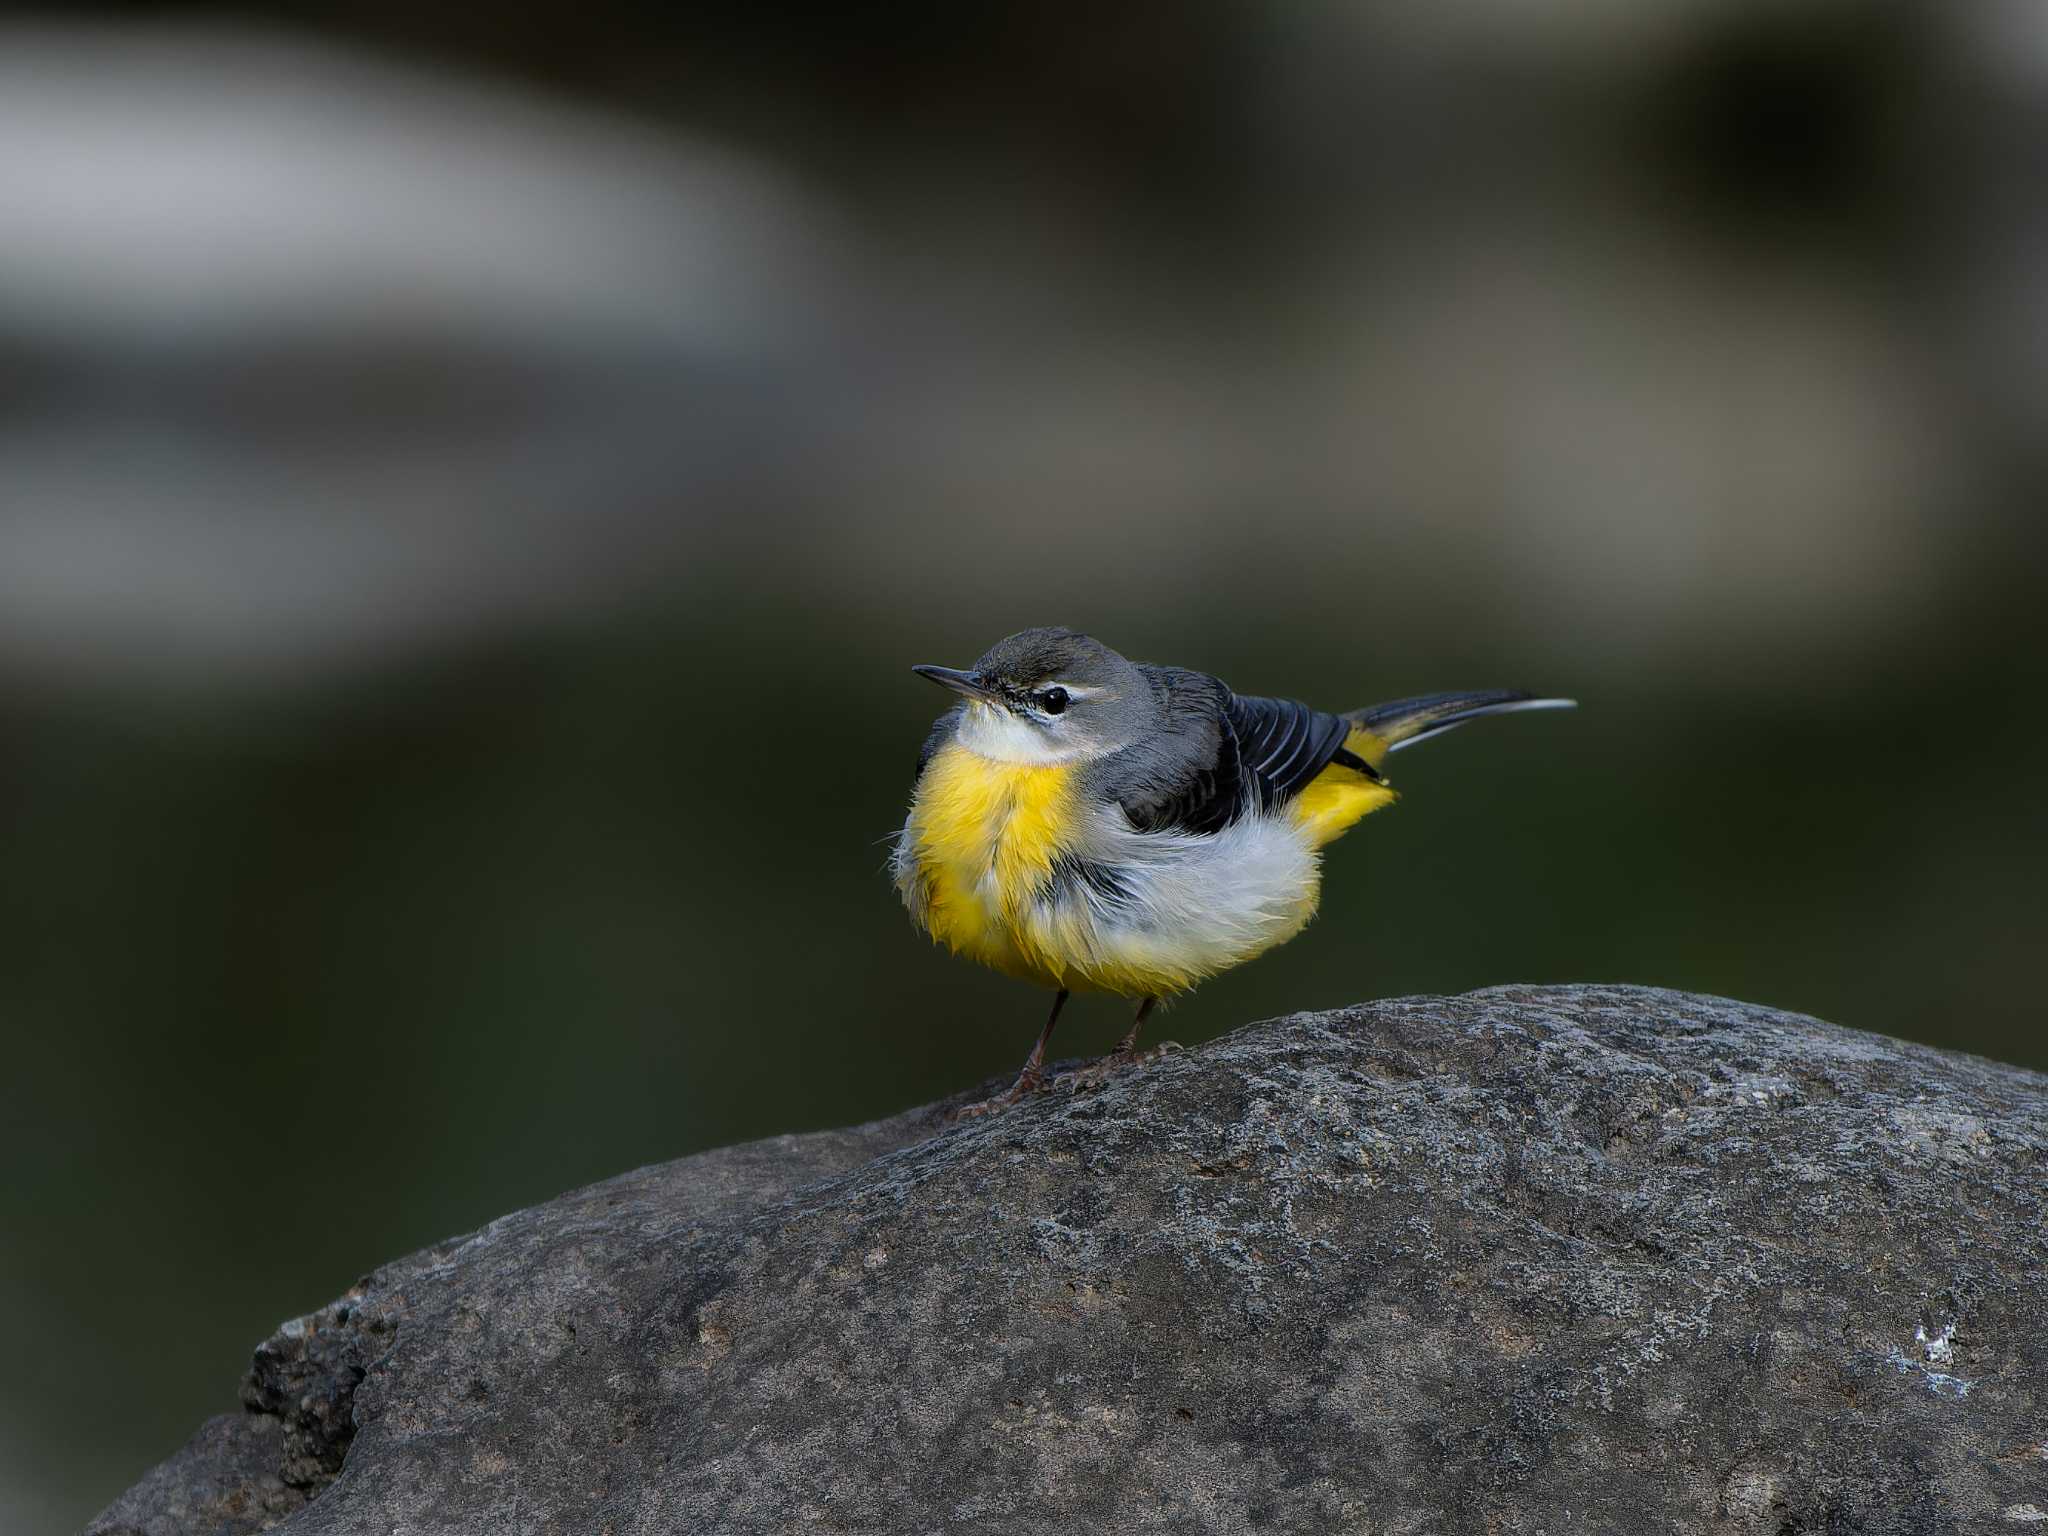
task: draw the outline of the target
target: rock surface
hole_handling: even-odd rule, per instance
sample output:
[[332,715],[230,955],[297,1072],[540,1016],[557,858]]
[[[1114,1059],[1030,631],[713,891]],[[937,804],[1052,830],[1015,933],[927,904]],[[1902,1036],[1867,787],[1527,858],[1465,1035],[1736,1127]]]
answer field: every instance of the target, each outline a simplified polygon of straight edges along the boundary
[[781,1138],[646,1168],[384,1267],[259,1349],[242,1400],[100,1516],[93,1533],[239,1532],[283,1523],[294,1533],[827,1531],[881,1533],[1142,1531],[1788,1533],[2048,1530],[2048,1078],[1745,1005],[1642,989],[1574,986],[1402,1000],[1267,1022],[1124,1075],[1096,1095],[1050,1094],[999,1117],[948,1124],[939,1105],[850,1131]]

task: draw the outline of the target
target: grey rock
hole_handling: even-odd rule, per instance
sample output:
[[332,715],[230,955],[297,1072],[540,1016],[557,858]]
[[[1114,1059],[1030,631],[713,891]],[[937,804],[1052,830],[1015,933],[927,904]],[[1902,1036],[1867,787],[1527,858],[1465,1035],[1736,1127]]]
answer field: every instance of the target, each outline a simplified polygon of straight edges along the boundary
[[949,1123],[938,1105],[854,1130],[786,1138],[695,1156],[580,1191],[378,1270],[259,1349],[237,1415],[218,1420],[94,1522],[92,1532],[439,1533],[1290,1531],[1315,1532],[2030,1532],[2048,1530],[2048,1078],[1747,1005],[1634,988],[1567,986],[1393,1001],[1267,1022],[1126,1073],[1097,1094],[1051,1093],[997,1117]]

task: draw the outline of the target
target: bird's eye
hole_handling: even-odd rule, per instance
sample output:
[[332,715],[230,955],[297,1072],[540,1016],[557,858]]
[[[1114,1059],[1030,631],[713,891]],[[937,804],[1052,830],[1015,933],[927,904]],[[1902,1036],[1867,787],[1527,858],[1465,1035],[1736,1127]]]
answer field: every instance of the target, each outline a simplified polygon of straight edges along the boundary
[[1054,715],[1062,714],[1069,704],[1069,695],[1065,689],[1055,686],[1036,692],[1035,701],[1044,712]]

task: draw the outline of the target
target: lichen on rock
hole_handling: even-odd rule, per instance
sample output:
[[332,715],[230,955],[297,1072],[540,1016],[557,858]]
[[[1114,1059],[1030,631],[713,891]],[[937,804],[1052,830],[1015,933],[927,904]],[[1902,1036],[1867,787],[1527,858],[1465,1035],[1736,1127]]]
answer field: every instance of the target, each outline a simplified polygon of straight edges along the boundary
[[1047,1094],[997,1117],[949,1123],[940,1104],[852,1130],[774,1139],[650,1168],[563,1197],[382,1269],[259,1349],[239,1414],[216,1420],[96,1521],[93,1533],[447,1531],[847,1531],[1899,1532],[2008,1526],[2048,1500],[2048,1142],[2048,1078],[1737,1003],[1629,987],[1548,987],[1399,1000],[1269,1021],[1123,1075],[1093,1095]]

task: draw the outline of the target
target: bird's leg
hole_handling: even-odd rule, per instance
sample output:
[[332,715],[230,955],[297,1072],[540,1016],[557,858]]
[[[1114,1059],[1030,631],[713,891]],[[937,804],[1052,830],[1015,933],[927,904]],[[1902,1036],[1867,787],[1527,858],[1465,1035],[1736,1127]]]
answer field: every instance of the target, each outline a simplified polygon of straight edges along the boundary
[[1145,1021],[1158,1002],[1157,996],[1148,996],[1141,1001],[1129,1029],[1112,1054],[1115,1057],[1134,1059],[1138,1040]]
[[1037,1091],[1043,1085],[1043,1068],[1048,1044],[1058,1018],[1071,993],[1064,988],[1057,992],[1047,1019],[1035,1044],[1015,1083],[1006,1098],[1006,1102],[1014,1103],[1026,1094]]
[[1091,1066],[1073,1075],[1072,1085],[1075,1090],[1100,1086],[1115,1070],[1138,1063],[1137,1041],[1145,1021],[1158,1002],[1156,995],[1142,999],[1128,1031],[1114,1050]]
[[956,1119],[983,1115],[1014,1104],[1027,1095],[1038,1091],[1043,1085],[1043,1069],[1047,1046],[1058,1018],[1070,994],[1068,990],[1062,988],[1056,995],[1045,1023],[1030,1054],[1011,1089],[1005,1094],[976,1105],[966,1106],[955,1112]]

